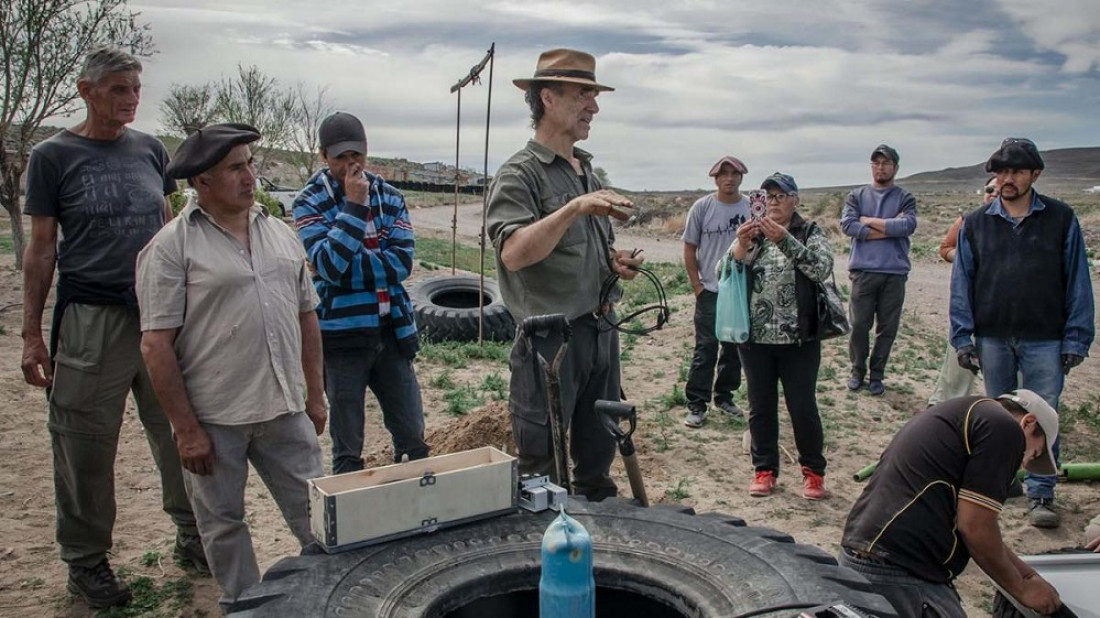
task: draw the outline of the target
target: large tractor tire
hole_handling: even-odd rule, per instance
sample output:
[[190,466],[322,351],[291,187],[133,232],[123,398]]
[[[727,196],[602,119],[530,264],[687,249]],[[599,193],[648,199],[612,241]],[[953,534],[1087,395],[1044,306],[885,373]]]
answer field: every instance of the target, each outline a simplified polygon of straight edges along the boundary
[[488,278],[484,279],[484,293],[479,295],[480,277],[464,275],[450,275],[418,281],[409,287],[409,294],[415,308],[417,324],[422,337],[429,342],[452,341],[478,341],[479,296],[483,297],[484,313],[484,341],[510,341],[514,338],[515,326],[512,316],[504,304],[496,281]]
[[[835,559],[818,548],[796,544],[790,536],[769,529],[746,527],[744,520],[719,514],[694,515],[693,510],[666,506],[643,509],[619,498],[592,504],[582,500],[571,500],[567,510],[593,537],[594,573],[597,590],[597,615],[601,618],[730,618],[738,616],[795,616],[798,609],[843,603],[875,616],[896,618],[896,612],[859,574],[838,566]],[[524,511],[437,532],[332,555],[308,555],[283,559],[269,569],[260,583],[245,591],[228,615],[240,618],[267,616],[405,618],[528,618],[537,616],[541,535],[557,513],[546,511],[535,514]]]

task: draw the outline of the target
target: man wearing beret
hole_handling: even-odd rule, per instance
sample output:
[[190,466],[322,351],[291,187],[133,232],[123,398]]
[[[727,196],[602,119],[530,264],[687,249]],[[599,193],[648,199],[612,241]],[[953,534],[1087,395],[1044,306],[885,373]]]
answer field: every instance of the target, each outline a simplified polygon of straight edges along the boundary
[[696,428],[704,424],[712,395],[715,410],[740,418],[743,414],[731,397],[741,384],[741,365],[736,344],[718,341],[715,330],[718,283],[715,267],[737,237],[736,230],[750,219],[750,201],[739,192],[747,168],[741,160],[732,156],[724,156],[708,171],[716,186],[716,191],[697,200],[689,211],[683,234],[683,260],[695,297],[694,323],[695,344],[686,386],[688,414],[684,422],[686,426]]
[[[906,190],[894,183],[900,161],[898,152],[887,144],[879,144],[871,154],[872,183],[853,190],[846,199],[840,222],[843,232],[852,239],[849,258],[849,275],[852,283],[849,305],[851,320],[851,332],[849,340],[850,375],[847,385],[848,390],[859,391],[865,384],[871,395],[880,396],[885,393],[885,368],[900,324],[910,263],[910,238],[917,228],[916,199]],[[873,324],[875,328],[873,347],[870,341],[870,331]]]
[[[1034,391],[1056,410],[1066,375],[1086,357],[1095,334],[1094,303],[1083,234],[1071,206],[1037,192],[1033,185],[1045,167],[1036,145],[1029,139],[1007,138],[991,156],[984,169],[996,175],[1001,195],[990,203],[966,215],[960,232],[951,283],[951,341],[962,367],[975,373],[982,370],[987,395],[994,396],[1022,387]],[[1043,528],[1059,527],[1061,515],[1054,507],[1054,490],[1058,476],[1028,475],[1025,479],[1031,525]],[[1053,453],[1058,456],[1060,445],[1056,440]]]
[[245,516],[244,491],[250,462],[265,482],[291,530],[303,547],[312,541],[308,519],[307,479],[323,476],[322,457],[317,438],[325,424],[320,335],[315,308],[317,302],[303,250],[294,231],[253,201],[256,176],[249,144],[262,138],[255,128],[242,124],[219,124],[201,129],[182,142],[166,172],[174,178],[185,178],[197,193],[184,210],[152,239],[138,257],[137,293],[141,308],[142,352],[156,391],[171,422],[185,472],[184,477],[211,569],[223,591],[223,607],[233,602],[243,590],[259,580],[259,572]]
[[[595,59],[589,54],[571,49],[557,49],[541,53],[534,76],[512,81],[525,92],[535,134],[525,147],[501,166],[489,191],[487,232],[495,247],[502,297],[517,322],[542,314],[563,314],[572,324],[572,336],[560,368],[560,387],[563,421],[571,425],[570,444],[576,492],[595,500],[616,494],[617,489],[608,472],[615,455],[615,441],[601,424],[593,406],[596,400],[620,400],[619,334],[605,322],[613,316],[611,305],[621,293],[617,285],[602,299],[601,286],[612,274],[632,280],[643,260],[628,250],[615,250],[610,217],[626,220],[633,205],[626,197],[603,187],[592,170],[590,154],[574,146],[588,137],[593,118],[599,111],[598,94],[613,89],[595,80]],[[511,353],[510,408],[521,473],[548,474],[553,466],[546,385],[534,351],[552,359],[561,338],[544,334],[532,337],[533,350],[518,340]]]
[[[142,65],[136,57],[117,49],[103,48],[89,52],[76,86],[88,109],[84,121],[34,146],[29,159],[24,213],[31,216],[31,233],[24,260],[23,346],[22,369],[27,383],[46,388],[49,407],[48,424],[52,446],[57,523],[56,532],[61,558],[69,567],[68,589],[95,608],[125,604],[132,597],[129,587],[114,575],[108,561],[116,513],[114,471],[119,435],[128,394],[133,393],[139,417],[161,477],[163,507],[177,527],[175,558],[204,572],[207,568],[168,420],[155,396],[141,357],[138,307],[134,289],[134,262],[139,251],[172,216],[165,196],[176,191],[176,183],[164,174],[169,154],[156,138],[127,127],[134,120],[140,99]],[[42,334],[42,316],[56,266],[58,277],[48,348]]]
[[414,257],[414,235],[403,195],[379,176],[366,172],[367,140],[361,121],[350,113],[336,112],[322,120],[318,132],[321,156],[327,165],[309,179],[294,203],[295,224],[314,271],[315,289],[322,300],[318,308],[325,367],[325,388],[331,408],[332,468],[334,475],[364,468],[365,393],[368,387],[379,401],[384,424],[391,434],[394,461],[422,459],[430,454],[424,439],[424,422],[420,390],[413,363],[419,344],[412,303],[403,285],[411,271]]

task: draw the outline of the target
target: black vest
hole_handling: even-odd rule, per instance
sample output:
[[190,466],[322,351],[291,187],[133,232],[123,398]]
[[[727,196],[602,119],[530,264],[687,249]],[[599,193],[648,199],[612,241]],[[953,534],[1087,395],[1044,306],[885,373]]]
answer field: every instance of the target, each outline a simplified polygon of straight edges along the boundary
[[969,291],[974,318],[974,331],[977,336],[1004,338],[1013,337],[1031,340],[1058,340],[1062,338],[1067,318],[1065,300],[1068,278],[1065,267],[1064,244],[1075,214],[1067,204],[1049,197],[1038,195],[1045,208],[1031,213],[1014,228],[1010,222],[999,216],[987,214],[991,205],[973,211],[965,217],[964,231],[973,255],[974,269]]

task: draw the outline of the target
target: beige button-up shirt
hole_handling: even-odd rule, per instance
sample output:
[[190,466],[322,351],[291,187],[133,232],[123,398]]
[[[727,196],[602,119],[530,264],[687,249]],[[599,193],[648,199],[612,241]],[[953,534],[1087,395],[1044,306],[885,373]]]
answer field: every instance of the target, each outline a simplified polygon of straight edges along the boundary
[[314,310],[318,301],[307,267],[306,256],[296,233],[261,207],[253,205],[249,222],[250,251],[216,222],[192,199],[182,213],[162,228],[137,257],[137,288],[142,330],[180,329],[174,343],[189,401],[199,422],[230,425],[263,422],[285,413],[304,411],[306,390],[301,358],[302,349],[299,314]]

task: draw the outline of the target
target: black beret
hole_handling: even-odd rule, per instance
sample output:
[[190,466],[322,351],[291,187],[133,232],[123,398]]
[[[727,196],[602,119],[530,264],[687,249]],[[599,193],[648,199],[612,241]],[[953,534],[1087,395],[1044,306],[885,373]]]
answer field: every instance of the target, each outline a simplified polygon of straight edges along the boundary
[[222,160],[232,148],[240,144],[246,144],[259,140],[262,136],[256,128],[242,123],[225,123],[210,125],[194,132],[183,141],[172,158],[166,170],[168,177],[176,179],[185,179],[194,177],[210,169]]
[[985,166],[985,171],[991,173],[1004,169],[1033,170],[1044,170],[1044,163],[1035,144],[1031,140],[1023,138],[1007,138],[1002,143],[999,149],[991,155]]

